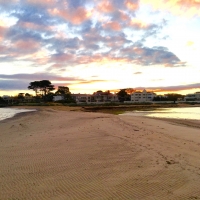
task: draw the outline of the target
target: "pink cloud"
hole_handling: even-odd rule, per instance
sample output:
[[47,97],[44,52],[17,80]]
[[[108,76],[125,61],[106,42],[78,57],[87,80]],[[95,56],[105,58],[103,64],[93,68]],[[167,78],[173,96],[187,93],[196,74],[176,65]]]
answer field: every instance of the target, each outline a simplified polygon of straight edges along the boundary
[[114,21],[113,22],[109,22],[103,26],[106,28],[111,29],[115,31],[120,31],[121,29],[121,27],[119,23]]
[[15,43],[14,42],[14,47],[21,50],[36,50],[40,48],[40,44],[37,42],[31,39],[27,40],[20,40]]
[[5,23],[4,22],[0,20],[0,41],[2,41],[6,32],[8,29],[5,25]]
[[91,14],[91,12],[86,10],[85,8],[81,7],[78,8],[74,10],[59,10],[55,8],[56,9],[49,9],[49,13],[52,15],[61,17],[65,19],[66,20],[67,20],[76,25],[78,25],[85,21],[85,20],[89,19],[89,18]]
[[51,26],[47,27],[49,26],[45,26],[37,24],[30,22],[19,22],[17,25],[24,28],[34,30],[39,30],[54,31],[55,30],[54,27]]
[[123,21],[130,21],[130,19],[129,15],[128,15],[125,13],[120,11],[120,19]]
[[6,46],[2,45],[0,45],[0,54],[2,54],[6,52],[8,50]]
[[110,1],[106,0],[102,0],[101,3],[99,3],[97,7],[100,12],[103,12],[108,13],[113,12],[115,8],[114,7],[111,3]]
[[74,55],[70,54],[63,54],[61,55],[57,55],[53,57],[52,56],[52,61],[57,63],[68,62],[75,60],[74,59]]

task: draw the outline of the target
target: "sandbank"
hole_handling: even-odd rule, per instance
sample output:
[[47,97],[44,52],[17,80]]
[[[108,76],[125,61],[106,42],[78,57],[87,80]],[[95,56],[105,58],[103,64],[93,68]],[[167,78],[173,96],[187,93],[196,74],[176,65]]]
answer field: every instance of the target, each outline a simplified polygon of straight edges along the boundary
[[[17,199],[65,199],[159,199],[200,199],[200,136],[199,121],[187,121],[191,125],[177,123],[176,120],[172,121],[161,120],[143,117],[138,117],[106,114],[102,113],[82,112],[77,109],[66,110],[51,108],[43,108],[39,107],[37,112],[20,114],[13,118],[5,120],[0,122],[0,196],[0,200]],[[195,123],[194,127],[191,123]]]

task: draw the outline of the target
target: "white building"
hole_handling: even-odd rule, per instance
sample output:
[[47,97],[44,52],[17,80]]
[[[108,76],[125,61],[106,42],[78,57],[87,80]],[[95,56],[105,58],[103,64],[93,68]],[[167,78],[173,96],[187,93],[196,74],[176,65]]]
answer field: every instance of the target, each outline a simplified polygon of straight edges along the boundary
[[103,103],[108,102],[118,102],[119,100],[117,94],[110,93],[109,91],[106,92],[98,91],[96,92],[92,95],[93,100],[96,102],[105,102]]
[[110,93],[106,92],[98,91],[93,94],[72,94],[72,98],[77,102],[75,103],[99,103],[114,102],[118,102],[119,100],[118,101],[118,96],[115,94]]
[[131,96],[131,101],[134,102],[149,102],[153,101],[154,97],[156,97],[156,94],[152,92],[148,92],[144,89],[142,92],[138,91],[132,93]]
[[60,95],[56,95],[58,96],[53,96],[53,101],[59,101],[64,100],[64,96]]
[[188,94],[184,97],[184,101],[200,101],[200,92],[197,92],[193,94]]
[[74,99],[76,103],[87,103],[92,102],[92,98],[90,94],[82,94],[78,93],[80,94],[71,94],[72,98]]
[[200,101],[200,92],[196,92],[195,94],[196,96],[196,100]]

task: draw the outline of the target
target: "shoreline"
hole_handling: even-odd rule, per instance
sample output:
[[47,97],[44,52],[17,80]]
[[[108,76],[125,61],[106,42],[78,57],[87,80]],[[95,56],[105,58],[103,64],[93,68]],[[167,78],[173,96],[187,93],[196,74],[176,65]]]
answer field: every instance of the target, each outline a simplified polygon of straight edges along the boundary
[[[0,123],[7,120],[14,119],[20,117],[26,116],[27,113],[27,115],[32,114],[36,112],[40,112],[44,111],[51,112],[57,111],[70,112],[74,112],[95,113],[110,114],[119,115],[119,117],[122,113],[122,117],[126,111],[120,112],[118,109],[116,113],[109,110],[110,111],[106,112],[103,107],[103,113],[101,109],[97,111],[89,111],[85,110],[85,107],[78,107],[58,106],[24,106],[20,107],[16,106],[17,107],[11,107],[9,108],[28,109],[34,109],[37,111],[30,111],[18,113],[13,116],[13,117],[0,120]],[[137,117],[152,118],[152,119],[164,121],[169,122],[173,124],[179,124],[179,125],[191,127],[196,128],[200,128],[200,120],[194,119],[184,119],[178,118],[180,119],[174,118],[155,117],[154,117],[142,115],[135,116],[133,115],[129,115],[132,117]],[[139,111],[147,111],[151,110],[156,111],[156,110],[161,108],[161,109],[166,107],[162,107],[151,109],[144,109],[142,106],[141,108],[140,106]],[[189,106],[192,107],[200,107],[200,106]],[[126,110],[129,111],[138,111],[136,110]],[[174,107],[170,107],[168,108],[172,108]]]
[[0,158],[3,162],[0,165],[0,182],[1,188],[0,199],[81,199],[161,199],[165,200],[172,199],[185,199],[200,198],[199,183],[200,185],[200,157],[199,153],[200,149],[200,137],[199,130],[195,128],[185,126],[147,117],[134,117],[93,112],[72,111],[60,110],[62,108],[40,108],[37,112],[31,113],[20,113],[19,115],[0,123]]
[[[30,110],[30,111],[21,112],[14,114],[15,115],[1,120],[0,119],[0,123],[5,122],[5,123],[9,120],[15,119],[19,117],[23,117],[24,116],[29,115],[34,112],[38,112],[40,110],[33,108],[36,110],[32,110],[32,111],[29,109],[31,108],[20,108],[24,110],[25,109],[29,110],[28,109]],[[11,107],[10,107],[8,108],[13,108]]]

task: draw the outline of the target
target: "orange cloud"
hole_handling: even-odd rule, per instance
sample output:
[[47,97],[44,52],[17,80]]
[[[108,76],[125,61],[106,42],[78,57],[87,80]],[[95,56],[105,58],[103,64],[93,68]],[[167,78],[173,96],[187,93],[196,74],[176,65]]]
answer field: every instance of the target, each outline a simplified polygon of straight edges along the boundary
[[133,10],[137,10],[139,6],[138,7],[138,3],[134,3],[130,0],[125,0],[125,4],[128,9]]
[[80,7],[75,10],[59,10],[55,8],[56,9],[49,9],[49,13],[52,15],[61,17],[65,19],[66,20],[67,20],[76,25],[78,25],[85,21],[86,20],[91,16],[91,12],[86,10],[85,8],[81,7]]
[[180,15],[188,17],[192,17],[196,15],[200,15],[200,1],[198,0],[140,0],[140,3],[143,4],[148,4],[152,6],[155,10],[165,10],[169,11],[174,14],[176,15]]
[[145,23],[145,22],[138,19],[132,19],[130,22],[130,26],[131,26],[137,29],[147,29],[151,26],[149,24]]
[[111,29],[115,31],[120,31],[121,29],[121,27],[119,23],[117,22],[109,22],[103,26],[106,26],[104,27]]
[[112,12],[114,11],[114,7],[108,0],[104,0],[97,6],[99,11],[107,13]]
[[115,58],[111,56],[102,56],[101,54],[97,54],[93,56],[82,56],[78,58],[78,63],[81,64],[93,63],[104,64],[118,63],[122,62],[120,63],[125,63],[131,61],[127,58]]

